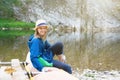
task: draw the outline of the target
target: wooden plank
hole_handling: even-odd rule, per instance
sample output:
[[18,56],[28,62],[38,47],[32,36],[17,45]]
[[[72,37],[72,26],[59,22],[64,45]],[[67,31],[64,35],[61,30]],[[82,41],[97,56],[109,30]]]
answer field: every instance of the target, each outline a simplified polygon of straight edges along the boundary
[[26,77],[25,73],[20,64],[20,63],[19,59],[13,59],[12,58],[11,63],[12,68],[16,70],[17,71],[13,72],[12,76],[13,74],[13,80],[26,80],[27,77]]
[[12,76],[6,72],[5,73],[5,68],[6,70],[7,66],[1,66],[0,69],[0,80],[12,80]]

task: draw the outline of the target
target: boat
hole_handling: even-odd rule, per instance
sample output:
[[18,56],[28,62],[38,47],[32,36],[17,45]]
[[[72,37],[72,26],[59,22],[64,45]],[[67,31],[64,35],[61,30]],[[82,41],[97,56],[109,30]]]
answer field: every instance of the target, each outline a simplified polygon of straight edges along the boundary
[[48,70],[50,68],[51,71],[45,71],[41,72],[37,70],[33,67],[31,63],[26,62],[27,60],[24,62],[20,62],[20,60],[18,59],[11,59],[11,61],[9,62],[0,62],[0,80],[80,80],[74,76],[73,75],[66,72],[64,70],[53,67],[47,67]]

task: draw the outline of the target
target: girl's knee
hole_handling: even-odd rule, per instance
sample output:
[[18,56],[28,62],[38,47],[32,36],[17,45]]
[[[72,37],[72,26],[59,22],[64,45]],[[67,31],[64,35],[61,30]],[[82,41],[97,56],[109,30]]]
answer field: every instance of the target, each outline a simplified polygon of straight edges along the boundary
[[59,42],[55,43],[55,44],[51,46],[51,49],[54,54],[59,55],[63,53],[63,43],[62,42]]

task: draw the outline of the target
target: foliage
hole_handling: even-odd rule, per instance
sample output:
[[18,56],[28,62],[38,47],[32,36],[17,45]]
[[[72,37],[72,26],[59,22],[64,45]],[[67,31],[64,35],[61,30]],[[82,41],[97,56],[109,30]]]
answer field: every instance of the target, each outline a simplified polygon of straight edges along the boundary
[[14,13],[13,6],[16,5],[20,6],[20,1],[18,0],[0,0],[0,16],[1,18],[14,17]]
[[34,27],[34,23],[28,23],[20,21],[18,21],[14,19],[0,19],[0,28],[4,28],[2,27],[7,28],[30,28]]

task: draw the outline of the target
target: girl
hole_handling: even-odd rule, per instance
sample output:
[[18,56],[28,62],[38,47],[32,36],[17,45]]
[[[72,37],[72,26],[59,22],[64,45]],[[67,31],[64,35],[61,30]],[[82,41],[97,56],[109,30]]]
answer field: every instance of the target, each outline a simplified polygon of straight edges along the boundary
[[[28,44],[30,52],[30,59],[32,63],[32,64],[37,70],[42,71],[46,68],[44,67],[49,67],[54,67],[62,69],[67,72],[71,74],[72,74],[72,72],[71,67],[67,64],[65,62],[65,57],[63,53],[63,44],[60,42],[58,42],[51,46],[47,40],[46,39],[48,30],[48,26],[45,20],[40,20],[36,21],[35,31],[34,35],[32,35],[29,39]],[[56,55],[57,55],[59,60],[55,60],[52,58]],[[49,70],[46,71],[50,71],[50,69],[50,68],[49,69]]]

